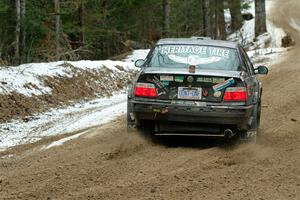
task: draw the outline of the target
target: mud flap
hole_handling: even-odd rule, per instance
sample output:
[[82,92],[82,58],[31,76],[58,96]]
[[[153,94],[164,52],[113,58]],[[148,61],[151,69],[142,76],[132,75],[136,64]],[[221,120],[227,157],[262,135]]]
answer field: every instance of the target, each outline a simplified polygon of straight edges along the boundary
[[259,102],[258,104],[256,104],[253,110],[252,116],[251,116],[248,124],[251,130],[257,130],[259,128],[260,124],[260,118],[261,106]]
[[240,135],[240,138],[241,142],[252,143],[256,143],[257,134],[257,130],[249,130],[244,132],[243,131]]
[[130,103],[129,98],[127,101],[127,130],[134,129],[136,128],[136,120],[132,111],[132,105]]

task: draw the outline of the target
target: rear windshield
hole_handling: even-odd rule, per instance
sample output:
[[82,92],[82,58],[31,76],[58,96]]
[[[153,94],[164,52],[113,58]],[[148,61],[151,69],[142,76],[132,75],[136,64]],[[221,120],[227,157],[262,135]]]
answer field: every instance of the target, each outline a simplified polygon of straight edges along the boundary
[[236,50],[231,48],[218,47],[212,46],[186,45],[161,45],[156,47],[150,56],[147,64],[151,67],[168,67],[177,68],[189,66],[194,64],[198,69],[219,70],[224,70],[235,71],[239,70],[240,63],[238,55]]

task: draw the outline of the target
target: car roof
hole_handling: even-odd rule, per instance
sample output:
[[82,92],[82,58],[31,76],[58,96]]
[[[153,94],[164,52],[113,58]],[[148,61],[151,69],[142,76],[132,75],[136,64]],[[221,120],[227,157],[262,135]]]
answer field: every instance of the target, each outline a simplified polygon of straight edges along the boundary
[[221,47],[234,48],[238,48],[238,43],[236,42],[220,40],[215,40],[205,37],[193,37],[189,38],[167,38],[159,40],[156,45],[170,45],[170,44],[174,45],[178,44],[183,45],[204,45]]

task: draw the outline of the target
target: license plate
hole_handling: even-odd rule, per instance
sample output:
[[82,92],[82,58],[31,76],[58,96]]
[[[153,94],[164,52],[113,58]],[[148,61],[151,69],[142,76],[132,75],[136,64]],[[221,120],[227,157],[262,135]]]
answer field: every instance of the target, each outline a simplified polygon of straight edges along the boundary
[[189,99],[200,100],[202,95],[202,88],[194,88],[182,87],[178,87],[178,99]]

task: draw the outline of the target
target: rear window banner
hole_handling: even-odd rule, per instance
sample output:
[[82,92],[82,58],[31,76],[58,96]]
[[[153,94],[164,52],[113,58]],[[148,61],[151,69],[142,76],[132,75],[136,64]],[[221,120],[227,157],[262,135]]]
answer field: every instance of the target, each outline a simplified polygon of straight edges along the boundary
[[223,58],[214,56],[212,57],[204,58],[200,56],[196,55],[189,55],[188,57],[184,57],[178,56],[174,54],[169,54],[168,57],[173,61],[179,63],[187,64],[191,65],[208,64],[217,62],[221,60]]
[[193,54],[206,55],[207,53],[207,47],[205,46],[196,46],[178,45],[164,45],[166,46],[161,46],[160,52],[163,54],[187,54]]
[[161,68],[162,67],[178,68],[187,67],[186,65],[192,65],[196,67],[196,70],[202,69],[217,70],[222,70],[235,71],[239,70],[240,66],[240,62],[237,50],[233,48],[221,47],[216,46],[194,45],[170,44],[168,45],[161,45],[157,46],[150,57],[151,60],[148,64],[149,66]]
[[187,54],[204,55],[205,57],[209,56],[213,56],[218,57],[229,59],[230,57],[230,53],[231,53],[230,49],[216,47],[206,46],[186,45],[163,45],[165,46],[160,46],[160,48],[159,50],[161,54]]

